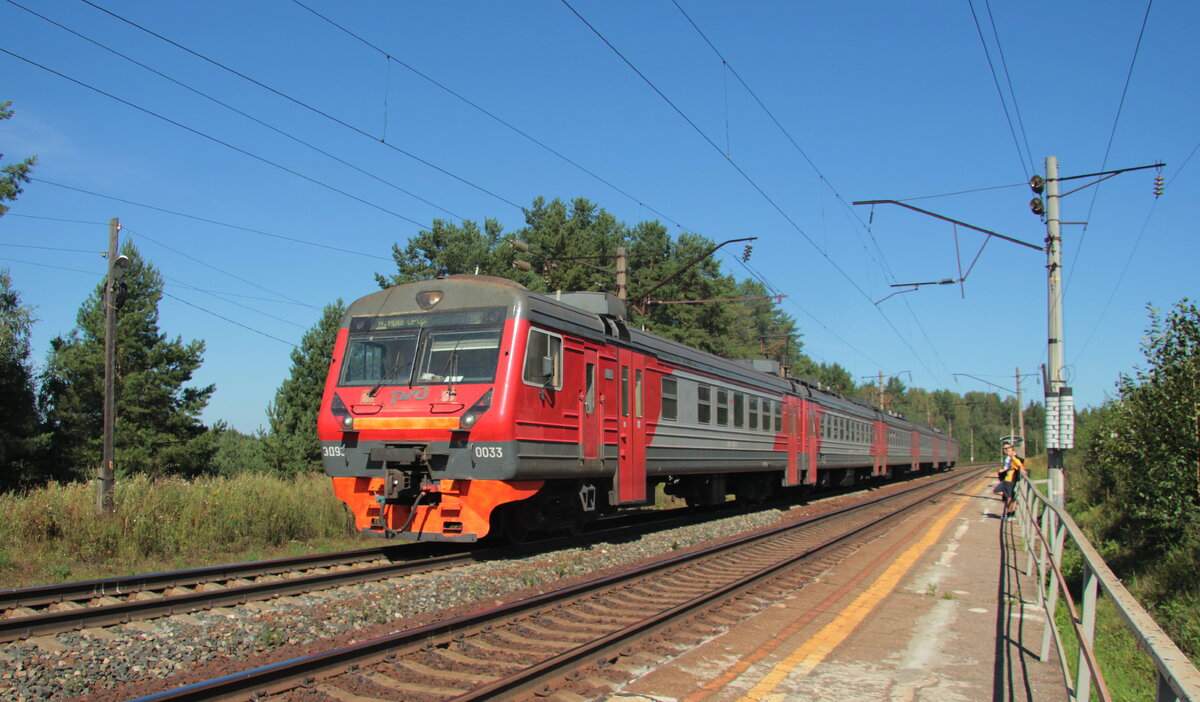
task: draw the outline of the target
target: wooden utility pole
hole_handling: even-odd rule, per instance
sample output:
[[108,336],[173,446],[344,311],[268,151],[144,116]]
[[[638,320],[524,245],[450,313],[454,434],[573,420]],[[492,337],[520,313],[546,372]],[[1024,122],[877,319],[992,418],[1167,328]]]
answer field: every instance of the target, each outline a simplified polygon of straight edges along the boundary
[[115,300],[116,292],[119,222],[118,218],[111,218],[109,226],[109,243],[107,255],[107,275],[104,287],[103,302],[105,309],[105,359],[104,363],[103,438],[102,459],[99,471],[96,499],[97,510],[101,512],[112,512],[114,507],[113,493],[115,480],[114,457],[115,411],[115,358],[116,312]]

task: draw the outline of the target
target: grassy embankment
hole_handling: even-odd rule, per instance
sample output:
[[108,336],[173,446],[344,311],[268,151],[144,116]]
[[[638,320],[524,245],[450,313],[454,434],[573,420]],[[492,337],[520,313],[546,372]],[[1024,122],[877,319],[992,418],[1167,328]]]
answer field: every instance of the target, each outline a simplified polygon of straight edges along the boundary
[[0,494],[0,588],[82,580],[364,547],[370,543],[356,535],[348,511],[333,495],[328,477],[317,474],[283,477],[248,473],[234,478],[205,478],[194,481],[149,479],[140,475],[116,482],[114,514],[97,514],[92,484],[55,484],[23,494]]

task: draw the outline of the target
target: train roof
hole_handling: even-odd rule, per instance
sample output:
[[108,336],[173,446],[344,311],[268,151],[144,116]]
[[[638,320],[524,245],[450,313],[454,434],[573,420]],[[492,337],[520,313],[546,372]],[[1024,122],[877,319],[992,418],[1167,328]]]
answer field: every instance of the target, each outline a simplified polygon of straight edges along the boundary
[[600,343],[620,345],[646,352],[662,360],[694,371],[768,391],[811,397],[823,406],[834,407],[849,414],[888,421],[892,425],[905,426],[940,434],[935,428],[909,421],[894,413],[880,411],[861,398],[845,397],[822,389],[815,378],[781,376],[778,364],[764,359],[726,359],[643,330],[628,327],[625,302],[610,293],[582,292],[535,293],[516,281],[500,277],[464,274],[457,274],[394,286],[358,299],[347,308],[341,324],[348,326],[352,317],[411,311],[415,296],[422,292],[440,291],[457,307],[505,306],[512,317],[523,318]]

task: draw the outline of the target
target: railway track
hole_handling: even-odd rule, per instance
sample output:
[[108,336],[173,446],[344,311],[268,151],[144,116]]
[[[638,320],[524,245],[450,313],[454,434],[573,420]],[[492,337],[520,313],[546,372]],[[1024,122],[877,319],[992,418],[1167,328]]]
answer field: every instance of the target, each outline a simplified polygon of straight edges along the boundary
[[774,601],[780,593],[820,574],[848,551],[868,540],[889,520],[982,474],[981,470],[964,471],[847,508],[572,587],[357,644],[315,654],[140,698],[141,702],[166,700],[241,699],[275,694],[306,699],[350,699],[461,700],[545,697],[560,689],[586,695],[611,683],[611,673],[638,659],[641,651],[660,647],[680,649]]
[[484,560],[509,558],[526,553],[597,541],[619,534],[676,526],[711,518],[712,509],[693,508],[654,513],[647,512],[622,515],[576,537],[551,538],[519,546],[484,547],[447,553],[444,546],[413,543],[385,545],[357,550],[70,583],[31,587],[0,591],[0,643],[70,631],[193,612],[456,567]]

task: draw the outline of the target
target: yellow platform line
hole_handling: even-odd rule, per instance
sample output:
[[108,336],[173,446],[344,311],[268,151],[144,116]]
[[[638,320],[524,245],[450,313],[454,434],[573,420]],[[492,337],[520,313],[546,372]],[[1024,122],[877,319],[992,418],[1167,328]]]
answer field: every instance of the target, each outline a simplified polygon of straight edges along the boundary
[[759,701],[764,699],[791,675],[807,675],[856,629],[883,599],[897,587],[900,581],[921,555],[938,541],[947,524],[961,512],[968,502],[963,498],[957,505],[938,518],[922,538],[906,550],[864,591],[813,637],[807,641],[779,663],[741,699]]

